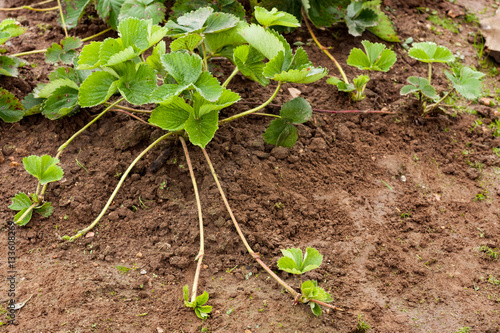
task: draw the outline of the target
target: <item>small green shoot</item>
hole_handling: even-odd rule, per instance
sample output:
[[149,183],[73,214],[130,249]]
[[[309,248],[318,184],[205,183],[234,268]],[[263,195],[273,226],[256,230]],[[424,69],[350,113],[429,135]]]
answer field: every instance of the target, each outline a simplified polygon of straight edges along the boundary
[[371,327],[368,323],[364,321],[363,316],[361,313],[358,316],[358,321],[357,325],[355,329],[355,333],[366,333]]
[[209,314],[212,310],[212,306],[205,305],[209,299],[209,295],[206,291],[201,295],[197,296],[194,302],[189,302],[189,288],[186,284],[183,288],[183,293],[184,303],[186,307],[192,308],[195,312],[198,318],[203,320],[207,318]]
[[481,252],[484,252],[486,256],[492,260],[495,260],[499,258],[500,256],[500,252],[498,248],[491,248],[485,245],[482,245],[481,247],[474,249]]
[[265,8],[256,6],[254,9],[255,10],[254,14],[256,19],[259,23],[261,25],[265,28],[272,26],[299,27],[300,23],[295,16],[285,12],[279,11],[275,7],[270,11],[266,10]]
[[127,268],[129,267],[118,265],[120,266],[116,266],[117,270],[124,274],[125,274],[131,270],[131,268]]
[[301,302],[304,303],[310,302],[310,307],[314,315],[319,316],[322,312],[321,308],[318,303],[309,301],[314,300],[326,303],[334,301],[330,294],[326,292],[323,288],[317,286],[317,281],[306,280],[308,281],[303,282],[301,286],[301,290],[302,294]]
[[307,247],[305,255],[303,256],[302,250],[298,248],[282,249],[281,251],[284,256],[278,260],[278,268],[289,273],[294,274],[304,274],[304,273],[317,268],[321,265],[323,258],[319,251],[313,248]]

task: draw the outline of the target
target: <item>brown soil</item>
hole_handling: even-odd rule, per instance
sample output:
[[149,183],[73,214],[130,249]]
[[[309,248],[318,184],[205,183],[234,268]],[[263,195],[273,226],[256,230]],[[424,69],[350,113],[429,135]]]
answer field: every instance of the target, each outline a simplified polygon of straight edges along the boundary
[[[500,160],[491,150],[500,145],[487,125],[497,117],[496,107],[473,104],[467,106],[480,114],[476,116],[462,112],[454,118],[438,116],[423,119],[409,97],[401,97],[398,92],[409,75],[425,76],[427,68],[408,57],[401,45],[393,45],[400,59],[388,74],[373,74],[365,101],[355,104],[323,81],[307,86],[295,85],[316,109],[388,109],[395,114],[315,114],[312,120],[299,127],[299,141],[293,149],[275,148],[263,142],[262,134],[269,120],[254,116],[223,126],[207,148],[237,217],[251,245],[275,271],[281,248],[312,246],[325,255],[322,267],[306,274],[333,295],[334,305],[346,311],[326,311],[316,318],[306,306],[294,306],[291,297],[261,269],[246,252],[233,227],[199,148],[190,147],[205,216],[206,249],[199,291],[207,290],[214,309],[211,318],[202,323],[182,302],[182,286],[192,283],[199,240],[197,212],[191,183],[181,146],[173,141],[160,144],[137,165],[93,235],[68,244],[59,237],[70,235],[88,225],[98,215],[130,161],[162,133],[122,114],[108,114],[80,136],[69,147],[60,160],[66,177],[49,187],[46,197],[55,207],[51,218],[34,217],[27,227],[17,229],[17,298],[20,303],[33,296],[19,312],[17,325],[0,326],[1,332],[201,332],[203,328],[210,332],[355,332],[359,313],[372,328],[371,332],[454,332],[463,327],[470,327],[470,332],[500,332],[500,284],[500,264],[476,249],[482,245],[499,249]],[[29,117],[16,124],[0,123],[0,148],[2,244],[7,244],[6,222],[14,216],[7,207],[15,193],[34,190],[34,181],[22,168],[21,158],[33,154],[50,154],[100,110],[93,108],[54,122],[39,116]],[[477,31],[477,26],[462,24],[463,31],[457,35],[438,27],[439,36],[429,29],[426,13],[420,14],[415,6],[426,6],[444,15],[448,10],[463,11],[464,0],[458,6],[446,1],[384,1],[403,41],[411,35],[416,41],[433,40],[463,54],[467,64],[479,65],[468,33]],[[22,11],[10,13],[30,29],[24,36],[13,39],[10,53],[43,48],[62,38],[62,30],[56,26],[54,12],[40,13]],[[25,66],[18,79],[0,77],[0,83],[21,98],[46,79],[53,66],[44,64],[42,54],[25,58],[35,66]],[[342,28],[317,31],[322,44],[335,47],[333,53],[343,65],[352,47],[360,47],[362,38],[353,38]],[[237,76],[229,86],[249,102],[263,102],[275,87],[264,88]],[[105,26],[97,20],[85,19],[74,34],[81,36],[91,35]],[[316,64],[336,70],[314,44],[305,48]],[[479,17],[493,14],[493,1],[472,1]],[[7,245],[0,247],[2,279],[7,275]],[[6,309],[8,284],[0,284],[1,308]],[[287,37],[291,42],[310,38],[303,29]],[[434,80],[446,88],[441,66],[436,66]],[[279,104],[289,99],[286,85],[275,102]],[[297,288],[297,277],[281,273],[281,277]],[[227,76],[233,69],[223,62],[220,69]],[[9,6],[25,4],[30,1],[5,1]],[[486,87],[492,90],[498,77],[489,79]],[[121,273],[116,266],[132,268],[128,273]],[[367,33],[362,37],[377,42],[377,38]],[[345,65],[349,78],[357,73]],[[51,24],[54,28],[43,31],[43,24]],[[236,112],[234,108],[224,111],[224,116]],[[483,124],[472,128],[479,116]],[[485,200],[475,200],[477,194],[484,194]],[[278,111],[270,106],[266,112]]]

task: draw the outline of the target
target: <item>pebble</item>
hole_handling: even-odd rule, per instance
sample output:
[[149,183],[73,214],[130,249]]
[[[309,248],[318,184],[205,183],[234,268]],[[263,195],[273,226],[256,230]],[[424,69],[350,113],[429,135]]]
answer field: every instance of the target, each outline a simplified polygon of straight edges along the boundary
[[351,141],[352,139],[352,134],[345,124],[340,124],[338,127],[337,131],[336,136],[337,139],[343,141]]
[[271,155],[278,159],[284,159],[288,157],[289,153],[289,149],[285,147],[276,147],[271,151]]
[[143,270],[140,271],[140,274],[143,275],[147,274],[147,271],[143,269]]
[[165,332],[164,329],[160,328],[162,327],[157,327],[156,329],[157,333],[164,333]]
[[143,256],[141,252],[140,252],[136,254],[136,257],[139,258],[143,258]]
[[321,150],[323,150],[327,148],[327,145],[324,139],[320,137],[317,137],[312,139],[310,146],[311,149],[316,151]]
[[117,212],[115,211],[114,211],[109,214],[108,215],[108,219],[111,221],[117,221],[119,218],[119,216]]

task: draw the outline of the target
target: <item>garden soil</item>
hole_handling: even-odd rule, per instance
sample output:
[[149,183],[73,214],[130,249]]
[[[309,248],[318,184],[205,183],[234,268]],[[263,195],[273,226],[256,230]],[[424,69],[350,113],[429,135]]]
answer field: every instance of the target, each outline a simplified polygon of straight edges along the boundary
[[[492,150],[500,145],[488,125],[500,115],[494,97],[482,104],[459,102],[454,106],[459,115],[422,117],[411,97],[398,94],[409,75],[426,76],[427,67],[408,57],[401,44],[392,44],[399,60],[389,73],[373,73],[364,101],[355,103],[323,80],[310,85],[285,85],[274,105],[291,99],[288,88],[297,88],[316,110],[384,110],[390,113],[356,113],[334,114],[315,112],[311,120],[298,127],[299,141],[292,149],[274,147],[263,142],[262,134],[270,119],[254,115],[222,126],[207,149],[233,209],[251,246],[275,272],[281,249],[315,247],[325,256],[321,267],[304,275],[331,293],[338,311],[324,308],[321,317],[314,316],[307,305],[294,305],[292,297],[257,265],[238,238],[199,147],[190,147],[204,215],[206,246],[198,291],[208,291],[213,311],[209,319],[201,322],[182,302],[182,287],[193,282],[199,243],[198,220],[195,198],[181,145],[171,140],[154,147],[136,166],[95,230],[71,243],[60,239],[86,227],[99,214],[128,165],[143,149],[163,133],[122,113],[110,112],[72,142],[61,157],[64,179],[49,186],[45,199],[54,205],[54,214],[48,218],[35,216],[27,227],[17,227],[16,302],[27,302],[17,313],[17,325],[7,325],[7,222],[15,215],[7,208],[16,192],[35,190],[36,182],[22,168],[22,158],[32,154],[56,154],[57,147],[100,112],[100,108],[83,109],[75,116],[52,122],[37,114],[14,124],[0,123],[0,216],[1,332],[355,332],[359,322],[370,324],[372,332],[455,332],[468,326],[471,332],[500,332],[500,261],[478,250],[482,246],[500,249],[500,160]],[[435,41],[464,56],[464,62],[491,73],[493,64],[481,67],[473,43],[478,26],[464,23],[463,14],[473,10],[478,18],[494,15],[496,1],[413,1],[384,0],[384,8],[395,24],[402,40]],[[14,17],[29,29],[23,36],[12,39],[6,51],[14,53],[46,48],[64,36],[54,11],[39,13],[26,11],[4,12],[1,18]],[[24,57],[29,64],[20,70],[19,78],[0,77],[0,85],[23,99],[53,69],[40,54]],[[380,41],[369,33],[355,39],[342,27],[315,31],[321,41],[343,65],[352,47],[361,47],[361,40]],[[237,75],[228,88],[241,94],[243,102],[221,112],[223,118],[268,99],[276,85],[264,88]],[[306,29],[300,29],[286,36],[290,43],[301,41],[314,63],[337,73],[332,63],[310,40]],[[71,34],[85,37],[107,28],[91,11]],[[427,20],[434,9],[440,17],[455,16],[461,30],[457,35]],[[215,60],[213,70],[222,80],[234,69],[227,61]],[[436,65],[432,79],[440,89],[447,89],[442,66]],[[284,273],[277,274],[298,290],[300,278]],[[491,75],[484,87],[493,94],[499,76]],[[4,7],[24,5],[30,1],[5,1]],[[344,65],[350,79],[359,72]],[[270,105],[265,111],[276,114],[280,109]]]

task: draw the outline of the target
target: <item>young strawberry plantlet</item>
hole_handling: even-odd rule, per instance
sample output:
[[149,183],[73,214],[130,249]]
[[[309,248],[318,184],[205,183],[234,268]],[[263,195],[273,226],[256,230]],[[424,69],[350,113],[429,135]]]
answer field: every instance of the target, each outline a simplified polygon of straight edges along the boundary
[[451,84],[447,93],[440,97],[431,83],[432,75],[432,63],[445,63],[452,62],[455,58],[450,50],[443,46],[439,46],[432,42],[423,42],[421,43],[413,43],[412,48],[408,51],[409,56],[422,62],[428,63],[429,69],[428,78],[416,77],[412,76],[407,79],[410,84],[402,87],[400,94],[405,95],[412,93],[417,94],[422,108],[422,115],[428,114],[438,108],[443,112],[448,113],[440,104],[453,92],[455,91],[467,99],[472,100],[476,99],[480,96],[482,86],[480,81],[485,75],[466,66],[460,68],[454,67],[451,72],[444,71]]
[[47,217],[51,215],[53,209],[50,202],[44,202],[43,198],[45,191],[44,191],[46,184],[61,180],[64,173],[61,167],[57,165],[59,160],[48,155],[38,156],[33,155],[23,158],[23,164],[26,171],[33,176],[38,179],[38,184],[35,193],[31,193],[31,197],[24,193],[18,193],[12,200],[12,204],[8,207],[13,210],[19,211],[14,218],[15,223],[21,226],[26,225],[31,219],[33,211]]
[[[396,53],[390,49],[386,49],[385,45],[378,43],[372,43],[366,40],[361,42],[364,48],[364,52],[358,48],[353,48],[347,60],[347,64],[351,66],[356,67],[361,70],[370,70],[388,72],[396,61]],[[350,92],[352,101],[359,101],[365,98],[364,92],[369,79],[368,75],[360,75],[353,79],[353,84],[349,84],[335,77],[332,77],[327,80],[327,83],[337,86],[339,91]]]

